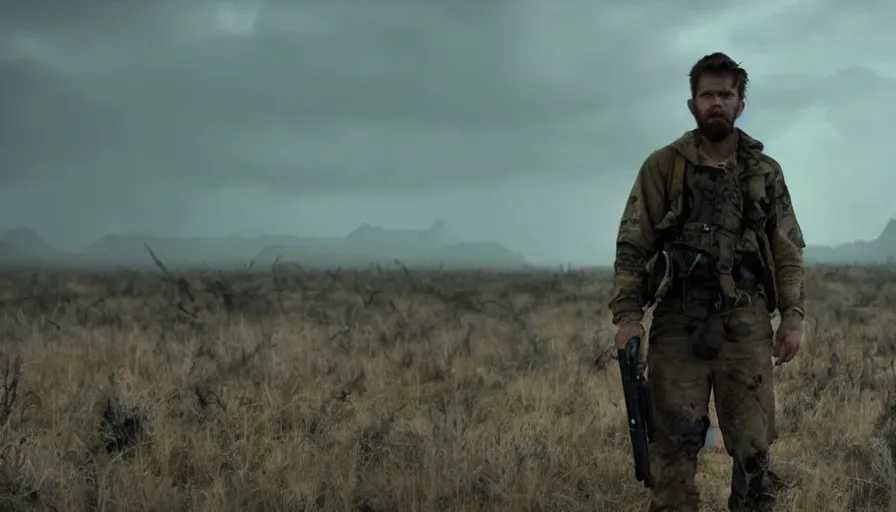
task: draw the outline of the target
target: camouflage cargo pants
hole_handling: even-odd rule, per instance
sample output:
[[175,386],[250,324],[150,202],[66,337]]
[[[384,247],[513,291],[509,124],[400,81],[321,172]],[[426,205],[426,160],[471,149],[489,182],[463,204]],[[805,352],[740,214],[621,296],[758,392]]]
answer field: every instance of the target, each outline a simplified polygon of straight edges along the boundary
[[[698,511],[699,495],[695,481],[698,459],[709,423],[708,412],[710,393],[714,393],[716,411],[725,447],[733,462],[728,507],[730,511],[770,511],[775,498],[776,478],[769,470],[769,445],[775,440],[772,350],[773,330],[762,293],[752,293],[747,305],[739,305],[725,317],[712,321],[697,321],[681,312],[681,299],[666,300],[657,307],[650,330],[649,373],[656,406],[656,434],[652,449],[652,463],[656,480],[649,511]],[[694,354],[692,348],[697,330],[702,323],[707,328],[707,340],[718,344],[718,355],[712,360],[700,360]]]

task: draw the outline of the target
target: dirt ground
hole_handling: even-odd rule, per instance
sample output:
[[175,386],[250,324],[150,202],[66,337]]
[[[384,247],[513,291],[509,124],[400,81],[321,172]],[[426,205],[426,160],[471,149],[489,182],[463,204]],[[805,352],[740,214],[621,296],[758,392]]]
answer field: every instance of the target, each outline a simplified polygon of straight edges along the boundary
[[[410,271],[399,268],[323,272],[284,265],[270,270],[221,273],[197,270],[186,272],[7,272],[0,275],[0,510],[207,511],[611,511],[644,510],[648,493],[634,478],[618,369],[610,346],[613,332],[606,307],[610,280],[606,272],[566,270],[520,273]],[[797,360],[776,370],[780,438],[773,448],[774,466],[787,483],[780,511],[896,511],[896,269],[822,268],[807,271],[808,312],[806,343]],[[724,510],[731,462],[718,443],[706,447],[701,455],[699,480],[706,510]]]

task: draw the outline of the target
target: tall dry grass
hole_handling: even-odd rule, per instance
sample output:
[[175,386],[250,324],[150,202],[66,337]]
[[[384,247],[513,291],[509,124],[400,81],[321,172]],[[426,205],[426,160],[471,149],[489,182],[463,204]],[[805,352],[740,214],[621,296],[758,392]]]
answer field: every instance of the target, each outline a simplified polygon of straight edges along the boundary
[[[633,476],[618,375],[610,347],[613,330],[606,311],[608,276],[599,272],[564,271],[521,274],[416,272],[403,269],[327,272],[281,266],[270,273],[192,271],[183,273],[10,273],[0,276],[2,355],[0,359],[0,510],[211,511],[247,510],[322,511],[554,510],[567,512],[644,510],[647,494]],[[807,342],[797,360],[776,370],[781,439],[772,450],[776,468],[787,484],[779,510],[822,511],[896,511],[896,372],[894,368],[896,275],[892,269],[810,269]],[[721,448],[709,445],[701,455],[699,480],[706,510],[724,510],[730,461]]]

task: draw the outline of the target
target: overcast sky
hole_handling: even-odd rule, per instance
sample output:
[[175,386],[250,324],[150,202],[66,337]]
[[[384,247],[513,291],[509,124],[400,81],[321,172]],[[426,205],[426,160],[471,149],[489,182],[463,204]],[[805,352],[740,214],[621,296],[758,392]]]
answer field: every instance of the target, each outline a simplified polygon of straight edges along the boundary
[[227,235],[238,231],[343,236],[362,222],[394,228],[425,228],[439,218],[465,239],[495,239],[537,261],[609,263],[619,214],[638,167],[649,153],[694,127],[686,107],[689,66],[706,53],[725,51],[749,70],[753,82],[741,127],[762,141],[783,166],[808,242],[828,244],[875,237],[896,211],[896,176],[889,158],[896,112],[896,62],[892,56],[896,4],[871,0],[860,2],[762,0],[728,8],[709,0],[683,2],[576,0],[152,0],[15,0],[0,9],[0,229],[26,225],[59,246],[80,247],[109,232],[172,235]]

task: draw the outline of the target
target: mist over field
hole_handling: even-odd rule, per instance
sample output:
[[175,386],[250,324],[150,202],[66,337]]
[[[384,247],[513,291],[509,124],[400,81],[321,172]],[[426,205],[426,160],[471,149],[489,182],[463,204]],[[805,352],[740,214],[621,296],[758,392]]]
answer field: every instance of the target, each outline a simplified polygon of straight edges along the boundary
[[[749,70],[752,82],[741,127],[762,141],[783,166],[808,244],[825,246],[877,238],[895,212],[890,198],[896,179],[884,157],[896,108],[896,70],[886,29],[896,20],[893,8],[884,2],[796,4],[769,0],[734,6],[698,1],[672,5],[575,0],[457,1],[415,0],[214,0],[133,2],[32,0],[4,6],[0,25],[0,231],[17,230],[8,239],[39,239],[66,262],[132,237],[102,257],[148,262],[144,244],[152,242],[165,257],[207,261],[214,255],[229,261],[267,257],[301,237],[306,259],[417,257],[431,261],[458,259],[473,263],[610,265],[618,218],[636,171],[646,155],[694,126],[687,109],[687,71],[698,58],[714,51],[726,51]],[[424,236],[436,224],[451,235],[388,255],[399,237]],[[339,244],[364,226],[391,231],[370,245]],[[888,257],[896,250],[862,247],[818,258]],[[48,261],[30,250],[4,241],[7,260]]]

